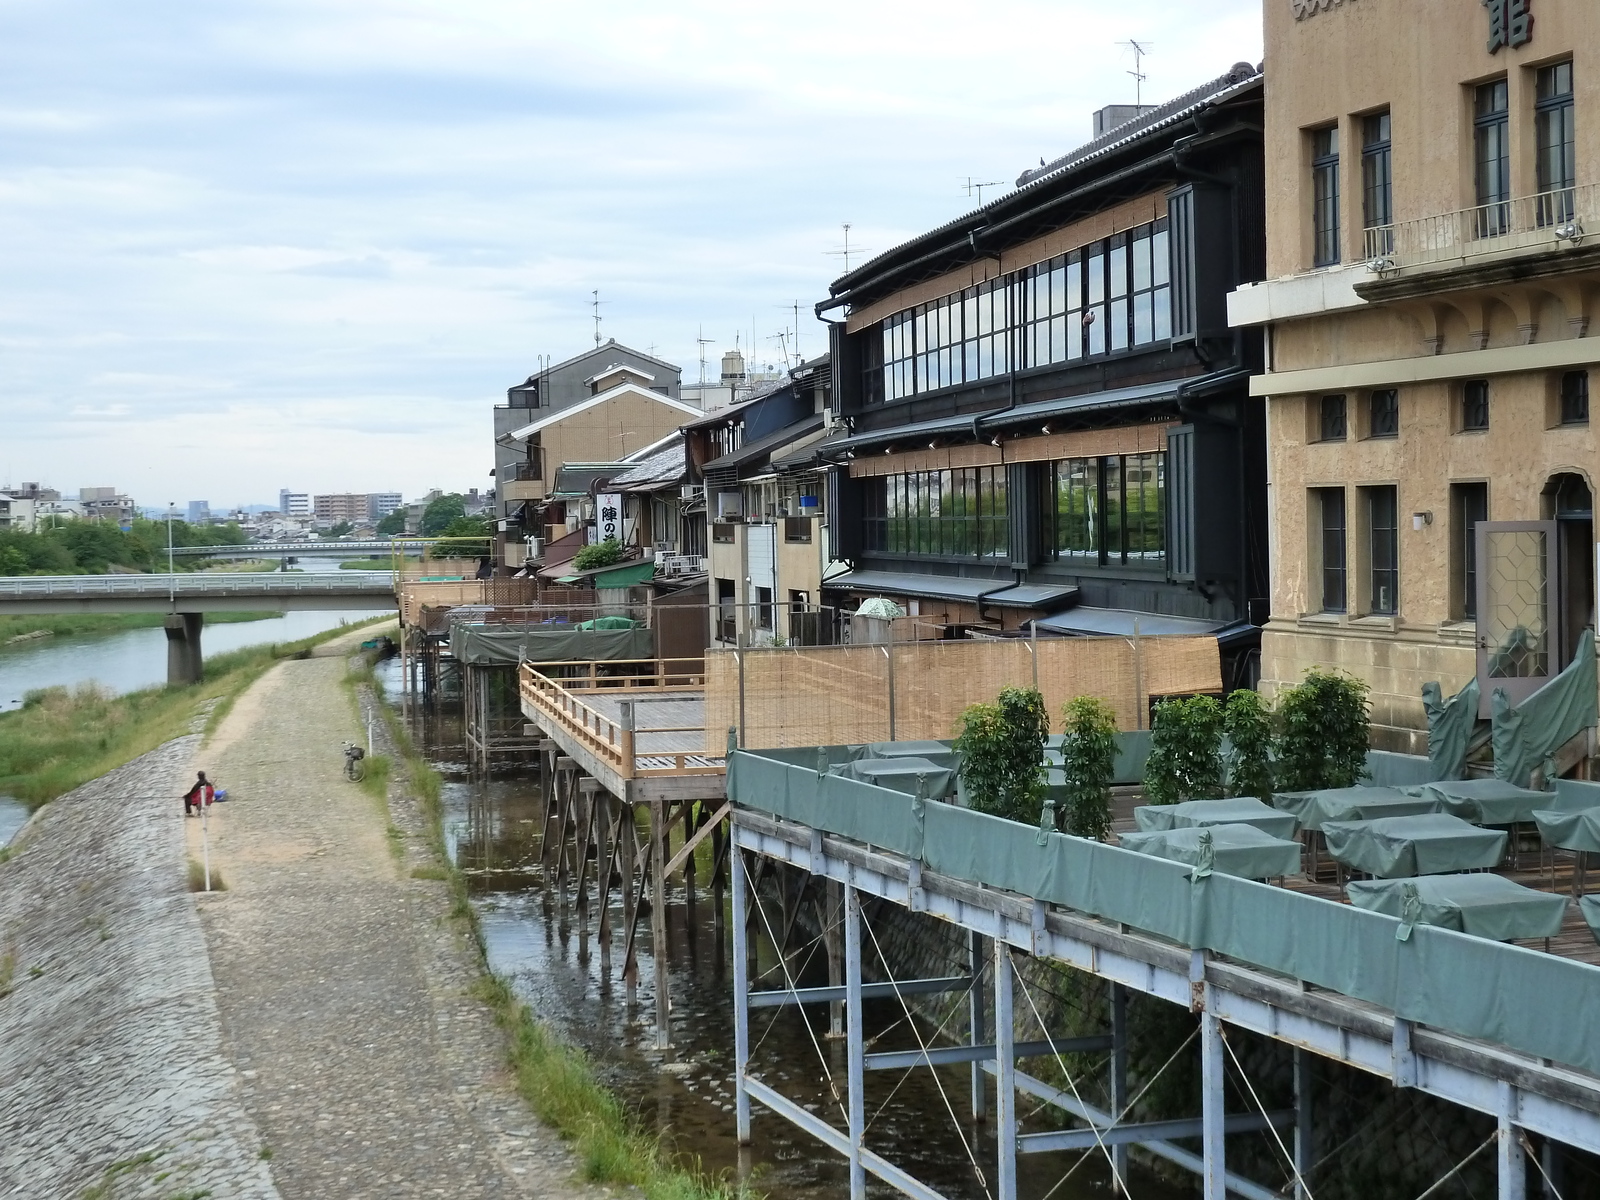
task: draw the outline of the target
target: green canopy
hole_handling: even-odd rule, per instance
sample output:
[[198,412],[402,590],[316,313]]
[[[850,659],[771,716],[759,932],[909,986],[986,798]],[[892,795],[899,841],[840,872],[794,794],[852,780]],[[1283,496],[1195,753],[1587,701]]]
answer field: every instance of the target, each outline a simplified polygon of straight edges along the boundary
[[1354,870],[1385,879],[1492,868],[1504,857],[1508,836],[1504,831],[1480,829],[1457,817],[1435,812],[1420,815],[1325,823],[1322,828],[1330,855]]
[[460,662],[472,665],[514,665],[521,661],[544,663],[571,661],[630,661],[654,658],[653,632],[648,629],[609,629],[587,630],[572,625],[560,624],[531,628],[453,624],[450,633],[451,654]]
[[1502,779],[1481,779],[1442,781],[1405,789],[1412,794],[1438,801],[1437,809],[1477,824],[1492,825],[1507,825],[1532,821],[1535,808],[1546,808],[1554,798],[1551,793],[1520,788]]
[[[1207,866],[1221,873],[1251,879],[1266,879],[1299,873],[1301,869],[1301,848],[1299,843],[1273,837],[1250,825],[1225,824],[1205,828],[1191,827],[1152,832],[1126,832],[1119,837],[1121,847],[1139,853],[1183,863],[1202,869]],[[1211,842],[1212,862],[1207,865],[1203,839],[1208,835]]]
[[598,573],[593,576],[591,582],[596,589],[607,588],[621,588],[650,582],[654,578],[655,564],[653,560],[644,560],[620,566],[613,570]]
[[1297,821],[1293,814],[1277,810],[1252,796],[1226,799],[1188,801],[1173,805],[1149,805],[1135,808],[1134,817],[1140,831],[1153,832],[1184,828],[1200,828],[1228,824],[1239,824],[1251,826],[1273,837],[1291,839],[1296,835]]
[[1532,818],[1537,825],[1542,839],[1545,843],[1562,849],[1600,854],[1600,806],[1574,812],[1543,810],[1532,812]]
[[961,756],[947,743],[930,740],[911,740],[906,741],[875,743],[868,746],[864,757],[882,759],[915,757],[929,761],[941,767],[954,770],[958,768]]
[[1431,797],[1420,797],[1392,787],[1356,786],[1358,787],[1277,793],[1273,797],[1273,807],[1296,815],[1303,830],[1320,830],[1327,822],[1364,820],[1437,812],[1440,804]]
[[954,770],[919,757],[898,757],[885,759],[858,759],[830,768],[830,773],[916,796],[920,781],[924,798],[942,798],[955,794]]
[[[1419,924],[1433,925],[1499,941],[1553,937],[1559,933],[1568,907],[1565,897],[1530,889],[1498,875],[1481,873],[1350,882],[1345,888],[1353,905]],[[1405,888],[1413,887],[1421,904],[1408,915],[1405,911]]]
[[619,616],[606,616],[579,623],[576,628],[583,630],[610,630],[644,628],[644,623],[630,618]]

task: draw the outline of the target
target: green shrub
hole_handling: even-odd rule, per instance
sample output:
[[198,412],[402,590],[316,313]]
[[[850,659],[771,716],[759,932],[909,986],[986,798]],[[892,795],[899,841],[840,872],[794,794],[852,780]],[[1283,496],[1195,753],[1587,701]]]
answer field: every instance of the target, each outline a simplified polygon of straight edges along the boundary
[[1221,741],[1223,724],[1222,707],[1213,697],[1202,695],[1186,699],[1178,698],[1162,700],[1155,707],[1150,755],[1147,762],[1144,787],[1148,802],[1160,805],[1175,804],[1187,800],[1216,798],[1222,795]]
[[1109,706],[1095,697],[1081,696],[1065,704],[1062,746],[1066,792],[1064,811],[1066,833],[1102,841],[1109,835],[1111,822],[1110,787],[1114,772],[1116,753],[1116,719]]
[[1365,773],[1369,734],[1367,684],[1348,675],[1311,668],[1301,683],[1285,691],[1279,700],[1278,783],[1282,790],[1293,791],[1354,786]]
[[613,565],[622,559],[622,547],[615,538],[608,538],[602,541],[582,547],[577,553],[573,561],[576,570],[588,570]]
[[1232,754],[1228,766],[1228,791],[1230,795],[1255,797],[1270,803],[1273,788],[1273,738],[1271,712],[1258,693],[1241,688],[1229,696],[1223,710],[1223,730],[1232,745]]
[[961,755],[960,772],[974,809],[1030,824],[1038,819],[1044,788],[1044,750],[1049,724],[1048,711],[1038,690],[1009,687],[1002,690],[995,703],[970,705],[963,713],[963,727],[954,745]]

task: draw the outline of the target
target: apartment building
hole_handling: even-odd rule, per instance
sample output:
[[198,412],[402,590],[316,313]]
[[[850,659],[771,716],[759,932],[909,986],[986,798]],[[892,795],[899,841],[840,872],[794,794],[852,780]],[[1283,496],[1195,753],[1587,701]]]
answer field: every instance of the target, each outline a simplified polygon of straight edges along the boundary
[[1600,359],[1590,320],[1600,283],[1600,23],[1586,0],[1413,0],[1403,15],[1375,0],[1267,0],[1266,202],[1268,277],[1229,298],[1233,323],[1262,330],[1267,369],[1250,386],[1268,404],[1273,588],[1261,659],[1265,690],[1293,683],[1313,664],[1349,669],[1372,684],[1375,743],[1419,751],[1427,739],[1421,685],[1439,680],[1447,696],[1478,676],[1485,716],[1495,688],[1516,702],[1562,668],[1595,615],[1593,493],[1597,463],[1588,392]]
[[361,523],[369,519],[368,495],[361,493],[315,495],[312,505],[312,514],[319,525],[334,525],[342,522]]

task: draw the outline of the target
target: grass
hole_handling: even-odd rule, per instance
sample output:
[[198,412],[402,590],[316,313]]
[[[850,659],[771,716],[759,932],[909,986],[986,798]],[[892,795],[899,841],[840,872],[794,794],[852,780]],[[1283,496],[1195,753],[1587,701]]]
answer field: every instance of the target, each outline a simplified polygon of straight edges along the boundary
[[8,997],[13,989],[16,964],[14,952],[8,951],[0,957],[0,999]]
[[353,629],[346,625],[291,644],[251,647],[207,658],[205,682],[187,687],[153,687],[119,697],[93,685],[45,689],[28,694],[23,707],[0,715],[0,794],[12,795],[33,809],[189,731],[198,713],[210,706],[206,732],[213,731],[242,692],[280,659],[309,653],[312,646]]
[[391,558],[365,558],[344,561],[340,563],[341,570],[390,571],[394,569],[394,564]]
[[584,1052],[558,1038],[520,1002],[505,981],[489,972],[475,912],[469,902],[465,877],[448,858],[444,837],[439,774],[414,748],[398,715],[382,700],[368,666],[351,677],[372,682],[378,706],[424,815],[433,863],[412,869],[412,878],[445,881],[451,896],[451,915],[465,923],[478,947],[483,974],[474,986],[474,993],[489,1006],[508,1039],[508,1060],[519,1092],[536,1115],[575,1147],[583,1176],[592,1182],[635,1187],[649,1200],[744,1200],[750,1194],[736,1182],[707,1176],[695,1163],[684,1161],[641,1125],[616,1096],[599,1083]]
[[[200,860],[189,858],[187,864],[187,880],[188,890],[192,892],[204,892],[206,888],[206,877],[205,866]],[[216,892],[229,890],[217,864],[213,863],[210,870],[211,891]]]
[[[158,613],[123,613],[119,614],[53,614],[0,616],[0,645],[15,637],[41,632],[63,636],[75,634],[111,632],[129,629],[161,627],[165,615]],[[246,622],[275,618],[282,614],[275,612],[224,612],[206,615],[206,623],[211,624]]]

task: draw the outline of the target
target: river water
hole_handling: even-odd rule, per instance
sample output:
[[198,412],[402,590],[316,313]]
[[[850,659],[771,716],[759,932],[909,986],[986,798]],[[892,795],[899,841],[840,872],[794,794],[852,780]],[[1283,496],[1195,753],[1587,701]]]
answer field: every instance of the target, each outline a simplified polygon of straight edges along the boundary
[[[731,944],[717,929],[709,889],[702,880],[699,904],[688,914],[679,889],[668,909],[674,1047],[663,1055],[653,1048],[653,966],[646,923],[642,926],[637,1003],[628,1006],[620,979],[621,933],[610,965],[588,926],[545,907],[540,864],[542,797],[537,775],[471,781],[462,760],[459,718],[447,708],[436,718],[414,720],[413,733],[442,774],[447,846],[467,876],[491,966],[542,1019],[590,1055],[602,1079],[643,1122],[709,1171],[749,1179],[753,1190],[774,1200],[820,1200],[849,1194],[846,1161],[783,1119],[755,1108],[752,1147],[738,1147],[734,1121]],[[866,1078],[867,1145],[949,1197],[985,1200],[995,1189],[993,1126],[970,1121],[968,1068],[871,1072]],[[837,1127],[844,1123],[827,1081],[845,1088],[844,1042],[827,1040],[824,1007],[759,1009],[751,1013],[753,1056],[767,1081]],[[1111,1194],[1110,1170],[1102,1155],[1042,1154],[1019,1157],[1018,1195],[1029,1200],[1084,1200]],[[917,1038],[895,1001],[867,1002],[865,1016],[876,1050],[916,1049]],[[1132,1194],[1159,1200],[1190,1194],[1135,1170]],[[379,671],[391,698],[398,700],[399,670],[393,661]],[[755,976],[778,968],[769,942],[759,948]],[[806,984],[826,983],[824,964],[814,961]],[[869,1177],[869,1195],[898,1195]],[[623,929],[620,905],[613,908],[613,929]],[[1028,1113],[1034,1104],[1019,1096],[1020,1112]]]

